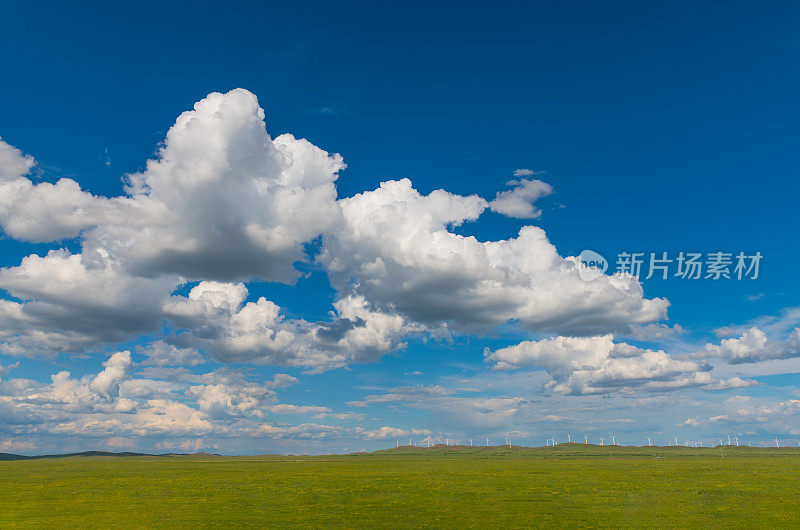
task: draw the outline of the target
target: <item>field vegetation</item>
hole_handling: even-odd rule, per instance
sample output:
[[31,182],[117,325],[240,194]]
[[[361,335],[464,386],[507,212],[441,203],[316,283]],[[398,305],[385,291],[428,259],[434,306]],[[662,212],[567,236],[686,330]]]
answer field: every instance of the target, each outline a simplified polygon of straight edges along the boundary
[[364,455],[224,457],[209,455],[173,456],[97,456],[0,462],[0,527],[230,527],[234,526],[355,527],[558,527],[702,527],[715,526],[793,528],[800,518],[800,452],[796,449],[736,448],[634,447],[563,444],[549,448],[436,446],[429,448],[404,447]]

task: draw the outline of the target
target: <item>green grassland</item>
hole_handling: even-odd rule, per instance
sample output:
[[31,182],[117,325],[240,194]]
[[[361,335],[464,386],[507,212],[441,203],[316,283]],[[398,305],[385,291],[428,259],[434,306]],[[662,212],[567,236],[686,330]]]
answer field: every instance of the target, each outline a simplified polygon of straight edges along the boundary
[[466,447],[402,448],[367,454],[315,457],[292,456],[218,457],[208,455],[157,457],[77,457],[0,462],[0,527],[229,527],[233,526],[356,527],[549,527],[617,527],[640,528],[646,525],[675,528],[720,526],[786,528],[795,527],[800,519],[800,453],[797,449],[634,447],[563,444],[550,448]]

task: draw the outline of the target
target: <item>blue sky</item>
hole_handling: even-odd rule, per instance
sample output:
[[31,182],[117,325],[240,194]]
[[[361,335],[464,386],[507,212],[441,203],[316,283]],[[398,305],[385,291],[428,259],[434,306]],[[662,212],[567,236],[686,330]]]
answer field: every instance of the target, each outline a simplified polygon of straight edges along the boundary
[[[730,433],[755,443],[799,438],[800,315],[797,310],[797,171],[798,7],[790,3],[661,3],[475,4],[219,5],[197,2],[121,7],[103,3],[6,5],[0,43],[8,52],[0,91],[1,185],[0,296],[7,300],[0,325],[0,451],[28,452],[88,449],[205,450],[238,453],[375,449],[403,441],[512,437],[529,445],[550,438],[615,436],[624,443],[641,444],[645,437],[713,442]],[[611,280],[618,253],[718,253],[762,254],[758,279],[670,279]],[[567,259],[586,249],[596,250],[612,263],[608,276],[585,283]],[[262,142],[261,107],[269,136],[267,152]],[[78,184],[48,189],[62,177]],[[123,188],[137,174],[140,191]]]

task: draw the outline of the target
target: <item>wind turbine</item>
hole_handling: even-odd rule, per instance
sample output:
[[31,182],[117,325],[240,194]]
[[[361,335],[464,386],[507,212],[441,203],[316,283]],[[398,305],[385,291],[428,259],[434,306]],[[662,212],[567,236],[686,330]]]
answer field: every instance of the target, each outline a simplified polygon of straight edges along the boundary
[[600,440],[601,442],[601,446],[604,446],[604,438],[601,434]]
[[675,444],[674,444],[677,448],[678,444],[678,440],[676,435],[674,438],[674,440]]
[[734,436],[734,440],[737,447],[739,447],[739,443],[738,436]]
[[731,444],[731,440],[730,435],[727,435],[728,444],[726,444],[730,446]]
[[489,439],[487,436],[486,441],[486,446],[489,446]]
[[777,449],[778,448],[780,447],[778,437],[777,439],[777,435],[775,439],[776,445]]
[[568,432],[568,443],[571,443],[571,436]]
[[612,445],[616,445],[615,441],[615,437],[613,434],[612,436]]
[[648,441],[648,446],[652,446],[651,439],[648,435],[647,439]]
[[588,436],[586,434],[584,435],[585,443],[587,446],[588,444]]
[[470,445],[472,448],[473,444],[473,440],[474,439],[470,438]]

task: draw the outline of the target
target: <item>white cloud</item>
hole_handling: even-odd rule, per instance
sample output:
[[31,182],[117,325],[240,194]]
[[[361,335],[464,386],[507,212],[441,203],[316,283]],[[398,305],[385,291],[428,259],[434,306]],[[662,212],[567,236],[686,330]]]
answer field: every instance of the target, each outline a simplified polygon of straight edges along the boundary
[[109,198],[91,196],[70,179],[34,185],[26,176],[35,161],[0,141],[0,224],[11,237],[33,241],[50,241],[81,235],[81,254],[53,251],[44,257],[29,256],[18,266],[0,271],[0,286],[24,302],[3,301],[0,309],[1,351],[15,355],[49,355],[95,348],[158,329],[163,317],[158,308],[175,288],[188,279],[255,278],[289,282],[300,276],[292,263],[304,259],[304,244],[328,229],[340,216],[334,183],[344,165],[339,155],[331,155],[304,140],[286,134],[271,140],[266,131],[263,112],[252,94],[242,89],[223,94],[213,93],[177,118],[155,160],[149,161],[144,172],[128,176],[127,195]]
[[[287,374],[277,374],[270,380],[260,382],[250,381],[241,373],[229,370],[191,375],[181,371],[182,379],[170,381],[139,378],[128,351],[113,353],[105,363],[103,371],[76,379],[66,370],[53,375],[49,384],[20,379],[0,382],[0,422],[19,435],[50,435],[90,438],[147,438],[213,435],[225,437],[257,436],[290,437],[295,433],[312,438],[322,435],[305,426],[277,426],[267,420],[271,414],[309,414],[337,419],[360,419],[358,415],[336,412],[327,407],[280,405],[276,403],[278,390],[297,383],[297,379]],[[168,370],[161,367],[150,367],[149,370]],[[337,432],[343,432],[337,427],[330,427]]]
[[21,363],[18,362],[5,366],[0,365],[0,376],[2,376],[6,375],[12,370],[19,367],[20,364]]
[[641,341],[650,341],[655,342],[673,339],[680,335],[686,333],[686,330],[678,324],[672,326],[662,323],[655,323],[637,327],[632,327],[630,336],[636,340]]
[[45,182],[34,185],[29,179],[21,177],[10,181],[0,181],[0,223],[7,234],[17,239],[28,241],[53,241],[76,236],[83,230],[102,222],[111,222],[120,215],[133,214],[130,202],[119,198],[111,199],[95,196],[81,190],[79,184],[72,179],[62,178],[54,184]]
[[364,436],[368,439],[373,440],[382,440],[400,438],[405,438],[411,436],[430,436],[433,434],[430,430],[424,429],[411,429],[407,430],[403,429],[386,426],[377,429],[364,432]]
[[19,266],[0,269],[0,287],[24,302],[0,300],[0,352],[18,356],[52,356],[53,352],[79,352],[107,343],[122,341],[134,335],[158,329],[162,319],[160,304],[173,288],[176,280],[172,278],[141,280],[126,273],[119,263],[111,260],[104,253],[88,254],[71,254],[64,250],[53,250],[43,257],[32,255],[24,258]]
[[722,339],[719,345],[708,343],[705,347],[705,351],[697,354],[701,357],[717,357],[723,359],[732,364],[745,363],[750,363],[768,360],[783,359],[800,356],[800,328],[795,328],[791,331],[786,339],[781,341],[769,340],[765,332],[754,326],[744,332],[739,338]]
[[34,443],[26,440],[8,439],[0,439],[0,452],[11,453],[28,452],[36,448]]
[[225,94],[214,93],[196,104],[194,110],[182,114],[168,133],[158,160],[150,160],[144,173],[129,176],[129,193],[138,209],[151,220],[149,225],[139,230],[129,223],[100,226],[87,236],[90,241],[108,239],[119,244],[113,250],[141,274],[174,273],[188,278],[224,280],[254,278],[289,282],[299,276],[292,263],[303,259],[303,244],[326,230],[339,217],[334,184],[338,172],[345,167],[340,155],[331,155],[306,141],[286,134],[272,140],[266,132],[264,114],[253,94],[238,88]]
[[90,389],[107,399],[115,399],[119,394],[119,386],[121,382],[129,378],[134,364],[129,351],[123,351],[112,354],[110,358],[103,363],[104,370],[97,375],[92,381],[89,386]]
[[429,412],[437,416],[440,422],[477,427],[496,427],[508,424],[516,418],[525,400],[519,397],[466,397],[459,395],[457,391],[437,385],[430,386],[419,385],[415,386],[395,388],[386,393],[369,395],[359,401],[349,402],[349,406],[366,407],[377,405],[387,405],[400,406]]
[[683,424],[695,426],[718,424],[725,424],[743,426],[748,426],[752,429],[766,430],[768,432],[796,435],[800,435],[800,399],[790,399],[779,401],[773,401],[763,398],[759,399],[749,396],[734,396],[723,401],[713,416],[687,418]]
[[513,175],[516,177],[520,177],[531,176],[535,174],[535,171],[525,168],[520,168],[515,170],[514,169]]
[[631,276],[604,276],[590,283],[579,279],[575,258],[561,258],[540,228],[524,226],[516,239],[486,242],[452,233],[448,228],[477,218],[486,207],[486,202],[478,196],[462,197],[440,190],[421,196],[406,179],[382,183],[379,189],[340,200],[345,224],[334,235],[326,237],[319,261],[325,265],[334,286],[341,292],[353,291],[382,311],[399,313],[411,322],[420,322],[435,330],[444,323],[456,330],[484,331],[511,320],[532,331],[556,331],[580,334],[630,329],[630,325],[647,323],[664,318],[668,302],[663,299],[644,300],[640,283]]
[[269,407],[269,412],[275,414],[291,414],[295,415],[302,414],[306,414],[318,416],[324,416],[331,412],[331,409],[327,407],[308,405],[278,404]]
[[494,369],[516,369],[524,366],[545,368],[552,378],[548,386],[558,393],[579,395],[608,393],[624,389],[637,388],[662,391],[690,387],[701,387],[711,390],[754,384],[740,379],[718,381],[708,374],[710,367],[694,361],[673,359],[666,352],[639,348],[625,343],[615,343],[612,335],[591,337],[558,337],[536,341],[526,341],[485,354],[486,360],[494,363]]
[[376,359],[385,353],[399,349],[406,345],[399,340],[418,329],[407,324],[400,316],[371,311],[363,299],[352,296],[335,302],[333,321],[312,323],[302,320],[284,319],[278,306],[262,297],[256,301],[243,304],[248,292],[244,284],[227,284],[215,282],[201,282],[189,292],[188,297],[174,296],[164,304],[164,312],[189,331],[176,336],[174,340],[186,345],[202,349],[220,361],[229,362],[250,362],[310,367],[317,370],[339,367],[349,362],[362,362]]
[[0,137],[0,181],[13,181],[27,174],[36,163],[32,157],[24,155],[21,151],[5,142]]
[[342,436],[346,432],[341,427],[330,425],[311,423],[304,423],[296,426],[291,426],[275,424],[264,424],[253,429],[249,432],[249,436],[282,439],[305,440],[323,440]]
[[345,167],[339,155],[331,155],[306,141],[287,134],[271,139],[266,131],[263,111],[252,93],[239,89],[224,94],[212,93],[178,118],[169,131],[156,160],[149,160],[144,172],[128,176],[127,195],[109,199],[87,195],[73,180],[63,179],[54,185],[44,183],[36,186],[22,177],[31,160],[23,158],[6,144],[2,144],[4,187],[0,202],[0,221],[8,234],[26,240],[47,241],[75,236],[84,229],[83,251],[104,250],[131,271],[144,277],[165,274],[200,279],[221,279],[258,278],[288,282],[299,276],[292,263],[303,259],[303,244],[326,230],[339,217],[334,184],[338,172]]
[[137,346],[137,352],[146,355],[147,359],[142,363],[146,365],[165,366],[195,366],[206,362],[199,351],[193,348],[181,348],[168,344],[162,340],[158,340],[145,346]]
[[541,217],[541,210],[535,207],[534,204],[537,200],[552,193],[552,187],[548,184],[542,181],[534,179],[510,180],[506,185],[513,186],[513,189],[497,193],[496,197],[489,204],[489,208],[493,211],[514,218],[531,219]]

